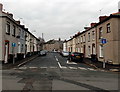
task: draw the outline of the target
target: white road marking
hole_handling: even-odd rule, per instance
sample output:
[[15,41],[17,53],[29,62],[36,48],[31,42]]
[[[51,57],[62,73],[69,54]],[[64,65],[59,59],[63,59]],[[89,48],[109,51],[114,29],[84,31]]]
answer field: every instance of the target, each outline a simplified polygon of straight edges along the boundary
[[58,61],[59,68],[60,67],[61,68],[62,67]]
[[58,67],[51,67],[49,68],[53,68],[53,69]]
[[19,67],[19,69],[27,69],[27,67]]
[[95,70],[91,68],[87,68],[88,70],[95,71]]
[[88,69],[81,67],[77,67],[82,70],[86,70]]
[[68,67],[71,69],[78,69],[75,67]]
[[78,64],[74,62],[71,62],[68,60],[67,59],[67,64]]
[[42,69],[48,68],[46,67],[39,67]]
[[68,67],[62,66],[62,68],[66,69]]
[[59,61],[57,57],[56,60],[57,61]]
[[59,61],[57,57],[55,56],[56,61]]
[[28,67],[31,69],[35,69],[39,67],[37,67]]
[[60,66],[62,65],[58,62],[59,67],[62,68],[68,68],[64,66]]
[[13,68],[15,70],[19,68]]

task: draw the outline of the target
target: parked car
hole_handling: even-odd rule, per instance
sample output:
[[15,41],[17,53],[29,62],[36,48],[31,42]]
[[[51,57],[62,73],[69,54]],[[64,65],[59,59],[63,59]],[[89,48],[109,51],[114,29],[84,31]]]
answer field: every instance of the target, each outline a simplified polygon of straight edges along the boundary
[[71,52],[68,57],[68,60],[75,62],[83,62],[84,54],[82,53],[75,52]]
[[62,50],[61,55],[65,57],[69,56],[69,52],[65,51],[63,51]]
[[39,56],[44,56],[48,53],[44,50],[42,50],[41,52],[40,50]]

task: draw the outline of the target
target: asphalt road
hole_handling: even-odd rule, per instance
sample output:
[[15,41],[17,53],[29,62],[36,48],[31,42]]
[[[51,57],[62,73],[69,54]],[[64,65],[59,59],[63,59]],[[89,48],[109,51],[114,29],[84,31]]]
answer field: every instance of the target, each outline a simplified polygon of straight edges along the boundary
[[84,91],[93,92],[114,92],[119,92],[118,89],[118,75],[117,73],[109,72],[101,70],[94,69],[91,67],[83,63],[79,63],[69,62],[68,63],[67,58],[61,56],[57,53],[48,53],[47,56],[42,56],[38,57],[35,59],[18,68],[15,68],[7,70],[3,70],[2,77],[2,86],[3,92],[44,92],[80,92]]

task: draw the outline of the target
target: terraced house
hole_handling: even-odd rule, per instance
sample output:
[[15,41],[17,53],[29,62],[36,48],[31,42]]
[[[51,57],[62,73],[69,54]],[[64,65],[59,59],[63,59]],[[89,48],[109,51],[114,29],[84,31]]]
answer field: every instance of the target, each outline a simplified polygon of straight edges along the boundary
[[77,52],[84,53],[85,57],[90,58],[91,58],[91,55],[96,55],[99,61],[108,63],[116,65],[119,65],[120,63],[120,48],[119,50],[120,44],[119,45],[120,41],[120,12],[115,13],[109,15],[111,16],[100,16],[99,18],[99,22],[97,23],[91,23],[91,26],[89,27],[85,27],[85,31],[81,32],[81,33],[79,32],[74,36],[68,40],[63,43],[65,44],[63,49],[70,52]]
[[30,56],[34,54],[38,53],[40,47],[39,46],[39,42],[40,40],[27,30],[29,29],[24,27],[26,26],[20,24],[20,21],[16,21],[13,17],[13,14],[6,12],[8,13],[1,11],[3,10],[3,6],[4,5],[0,4],[0,61],[2,61],[2,63],[8,63],[12,62],[16,60],[16,61],[20,59],[27,57],[25,56]]

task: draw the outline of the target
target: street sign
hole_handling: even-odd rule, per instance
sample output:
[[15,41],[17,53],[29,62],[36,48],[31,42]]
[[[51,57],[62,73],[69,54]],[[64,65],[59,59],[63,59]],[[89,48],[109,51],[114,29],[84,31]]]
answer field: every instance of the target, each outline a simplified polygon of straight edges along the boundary
[[12,43],[12,47],[16,47],[16,43]]
[[107,42],[108,41],[104,38],[102,38],[101,41],[102,44],[106,44]]

